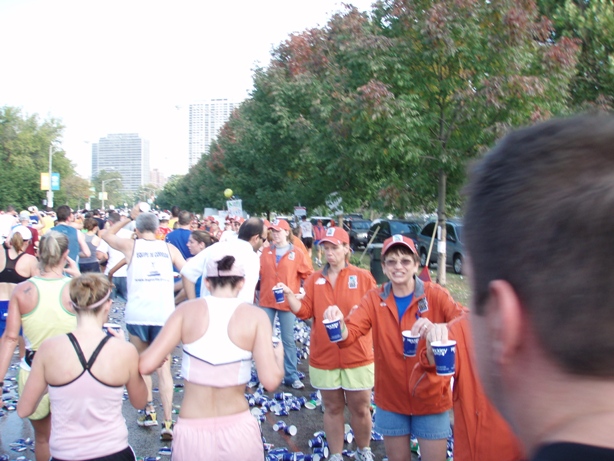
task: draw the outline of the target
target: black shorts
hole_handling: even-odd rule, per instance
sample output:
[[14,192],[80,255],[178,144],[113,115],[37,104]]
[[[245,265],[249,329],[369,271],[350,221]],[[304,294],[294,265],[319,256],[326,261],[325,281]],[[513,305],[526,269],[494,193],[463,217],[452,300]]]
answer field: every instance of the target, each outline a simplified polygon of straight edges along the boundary
[[[87,460],[82,461],[136,461],[136,458],[134,452],[130,446],[129,446],[122,450],[116,453],[101,457],[95,458],[91,458]],[[67,460],[63,460],[53,457],[52,457],[50,461],[69,461]],[[75,459],[70,461],[76,461]]]
[[311,237],[307,237],[301,239],[307,249],[311,249],[313,245],[313,238]]

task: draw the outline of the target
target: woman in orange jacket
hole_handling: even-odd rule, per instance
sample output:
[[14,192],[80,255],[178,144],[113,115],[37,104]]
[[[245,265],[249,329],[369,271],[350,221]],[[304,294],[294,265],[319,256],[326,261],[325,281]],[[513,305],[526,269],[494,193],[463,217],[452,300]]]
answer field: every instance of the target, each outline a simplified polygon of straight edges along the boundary
[[260,260],[260,297],[259,304],[265,311],[274,327],[275,316],[279,317],[282,341],[284,348],[284,367],[285,371],[284,384],[299,390],[305,386],[299,379],[297,367],[297,352],[294,337],[294,325],[296,317],[290,310],[287,300],[277,303],[273,291],[274,286],[281,282],[286,285],[295,293],[299,292],[302,280],[306,279],[313,271],[311,264],[306,255],[290,243],[290,227],[287,221],[281,219],[269,224],[272,234],[272,242],[271,246],[263,250]]
[[323,322],[323,315],[328,306],[335,305],[346,315],[358,304],[365,293],[377,286],[370,272],[347,263],[351,252],[349,235],[345,230],[339,227],[328,228],[320,243],[323,247],[327,263],[323,268],[310,276],[305,283],[305,295],[300,301],[287,286],[280,284],[292,310],[300,319],[314,319],[311,330],[309,369],[310,382],[313,387],[320,390],[324,407],[324,428],[331,455],[328,461],[342,461],[342,451],[344,440],[344,411],[346,403],[351,417],[351,423],[358,449],[356,455],[356,461],[372,461],[373,457],[369,446],[372,426],[370,410],[371,391],[374,381],[373,350],[372,338],[370,333],[357,340],[351,347],[341,350],[330,340]]
[[449,377],[440,377],[432,382],[426,379],[426,374],[414,369],[425,346],[425,341],[420,340],[416,357],[404,357],[402,332],[408,330],[424,339],[435,323],[446,323],[461,315],[463,311],[444,288],[434,283],[422,281],[416,276],[419,268],[419,258],[412,239],[399,235],[394,235],[385,241],[382,250],[382,269],[390,281],[367,293],[356,310],[344,319],[343,313],[335,306],[328,307],[323,316],[329,320],[342,319],[342,341],[337,344],[342,348],[349,347],[352,343],[372,330],[375,356],[375,430],[383,434],[387,456],[390,461],[407,461],[411,459],[410,434],[415,435],[420,443],[422,461],[443,461],[446,457],[447,438],[451,435],[449,411],[452,407],[452,398]]
[[[521,461],[526,459],[523,448],[509,426],[486,396],[478,375],[475,362],[473,342],[468,313],[447,324],[436,324],[427,334],[427,348],[420,357],[420,362],[416,367],[421,375],[424,371],[430,379],[436,377],[434,359],[430,345],[432,341],[446,341],[450,339],[456,340],[456,358],[453,393],[454,429],[454,461],[481,461],[486,460],[509,461]],[[415,397],[422,398],[421,394]]]

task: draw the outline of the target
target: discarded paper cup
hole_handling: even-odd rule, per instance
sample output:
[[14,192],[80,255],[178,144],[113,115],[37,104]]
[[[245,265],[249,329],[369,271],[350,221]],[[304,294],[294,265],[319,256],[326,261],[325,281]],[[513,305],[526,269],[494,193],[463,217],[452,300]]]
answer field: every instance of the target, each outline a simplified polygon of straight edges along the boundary
[[282,303],[286,300],[285,299],[283,288],[273,288],[273,292],[275,296],[275,299],[276,303]]
[[279,345],[280,341],[280,338],[276,336],[272,336],[272,342],[273,348],[275,348]]
[[314,410],[316,407],[316,403],[313,401],[309,401],[304,404],[305,408],[312,410]]
[[117,324],[113,323],[104,323],[102,328],[104,333],[108,335],[110,335],[109,330],[111,329],[118,333],[122,332],[121,331],[121,326]]
[[409,357],[416,357],[417,346],[420,339],[420,335],[412,335],[411,330],[402,330],[403,342],[403,350],[404,356]]
[[436,368],[436,372],[438,375],[447,376],[453,375],[455,371],[456,341],[452,340],[449,340],[443,344],[441,341],[433,341],[431,344],[435,361]]
[[338,342],[342,340],[341,325],[341,320],[332,320],[324,319],[323,322],[331,342]]
[[294,436],[296,435],[298,431],[296,426],[294,425],[289,425],[291,426],[286,426],[283,430],[287,435]]
[[273,430],[277,432],[277,431],[284,430],[286,429],[287,425],[284,421],[279,421],[272,425]]

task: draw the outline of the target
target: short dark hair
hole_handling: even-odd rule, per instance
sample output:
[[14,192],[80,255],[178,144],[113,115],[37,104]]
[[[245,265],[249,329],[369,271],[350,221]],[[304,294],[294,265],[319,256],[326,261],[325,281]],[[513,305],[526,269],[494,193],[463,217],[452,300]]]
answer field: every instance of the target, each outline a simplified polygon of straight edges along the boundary
[[255,235],[261,236],[263,232],[264,228],[264,222],[259,218],[255,217],[251,217],[244,222],[241,226],[238,231],[238,238],[243,240],[248,241]]
[[614,151],[614,117],[603,115],[586,115],[564,119],[557,119],[508,134],[482,161],[473,168],[467,188],[468,200],[464,223],[464,233],[473,272],[472,287],[476,314],[483,315],[491,280],[505,280],[514,288],[545,351],[569,374],[614,377],[614,285],[611,280],[614,269]]
[[57,221],[62,222],[67,221],[71,214],[73,213],[71,209],[68,205],[61,205],[56,209],[56,213]]
[[178,213],[178,221],[177,219],[178,224],[183,226],[188,225],[191,223],[192,217],[192,213],[186,210],[183,210]]
[[175,205],[174,204],[171,208],[171,215],[174,217],[178,217],[180,210],[179,206]]

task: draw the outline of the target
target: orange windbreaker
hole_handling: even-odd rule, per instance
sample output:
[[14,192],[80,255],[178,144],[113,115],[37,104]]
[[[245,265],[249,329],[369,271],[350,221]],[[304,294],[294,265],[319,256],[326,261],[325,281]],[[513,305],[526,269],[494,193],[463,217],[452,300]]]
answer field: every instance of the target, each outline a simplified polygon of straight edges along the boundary
[[[432,282],[424,282],[416,277],[413,299],[400,321],[390,282],[383,284],[381,288],[369,291],[362,300],[358,309],[346,319],[348,338],[344,341],[337,343],[341,348],[348,347],[361,336],[366,334],[372,328],[375,357],[375,404],[385,410],[408,415],[425,415],[441,413],[452,408],[452,397],[450,387],[450,377],[435,376],[439,379],[427,382],[425,374],[414,370],[421,353],[425,348],[425,339],[419,342],[416,357],[403,357],[402,331],[411,329],[417,318],[422,317],[429,319],[433,323],[446,323],[462,314],[462,307],[455,302],[446,289]],[[417,398],[416,394],[427,395],[427,398]]]
[[306,279],[314,271],[310,267],[308,259],[301,250],[296,249],[292,244],[287,252],[280,260],[278,265],[276,262],[275,246],[271,246],[263,250],[260,259],[260,306],[273,308],[279,310],[286,311],[290,310],[287,300],[282,303],[276,303],[272,289],[277,283],[281,282],[288,286],[295,293],[299,292],[302,280]]
[[322,321],[324,312],[330,305],[337,305],[345,316],[349,315],[351,308],[359,304],[364,294],[377,286],[370,272],[352,265],[348,265],[340,271],[333,288],[328,278],[329,267],[328,263],[322,270],[314,273],[305,281],[304,288],[306,293],[297,316],[302,319],[313,318],[310,343],[310,355],[309,362],[312,367],[329,370],[361,367],[373,363],[373,345],[371,332],[357,339],[351,347],[340,349],[330,341]]
[[[478,376],[475,360],[473,342],[469,319],[469,312],[448,324],[449,338],[457,341],[453,396],[454,426],[454,461],[482,461],[486,460],[509,461],[520,461],[526,459],[519,441],[512,432],[508,425],[487,397]],[[424,352],[420,358],[420,363],[415,366],[421,372],[426,371],[429,378],[436,377],[435,366],[430,364]]]
[[293,237],[293,243],[292,243],[296,248],[297,249],[302,251],[306,257],[306,259],[308,262],[310,268],[313,272],[313,264],[309,256],[308,250],[307,249],[301,239],[297,237]]

